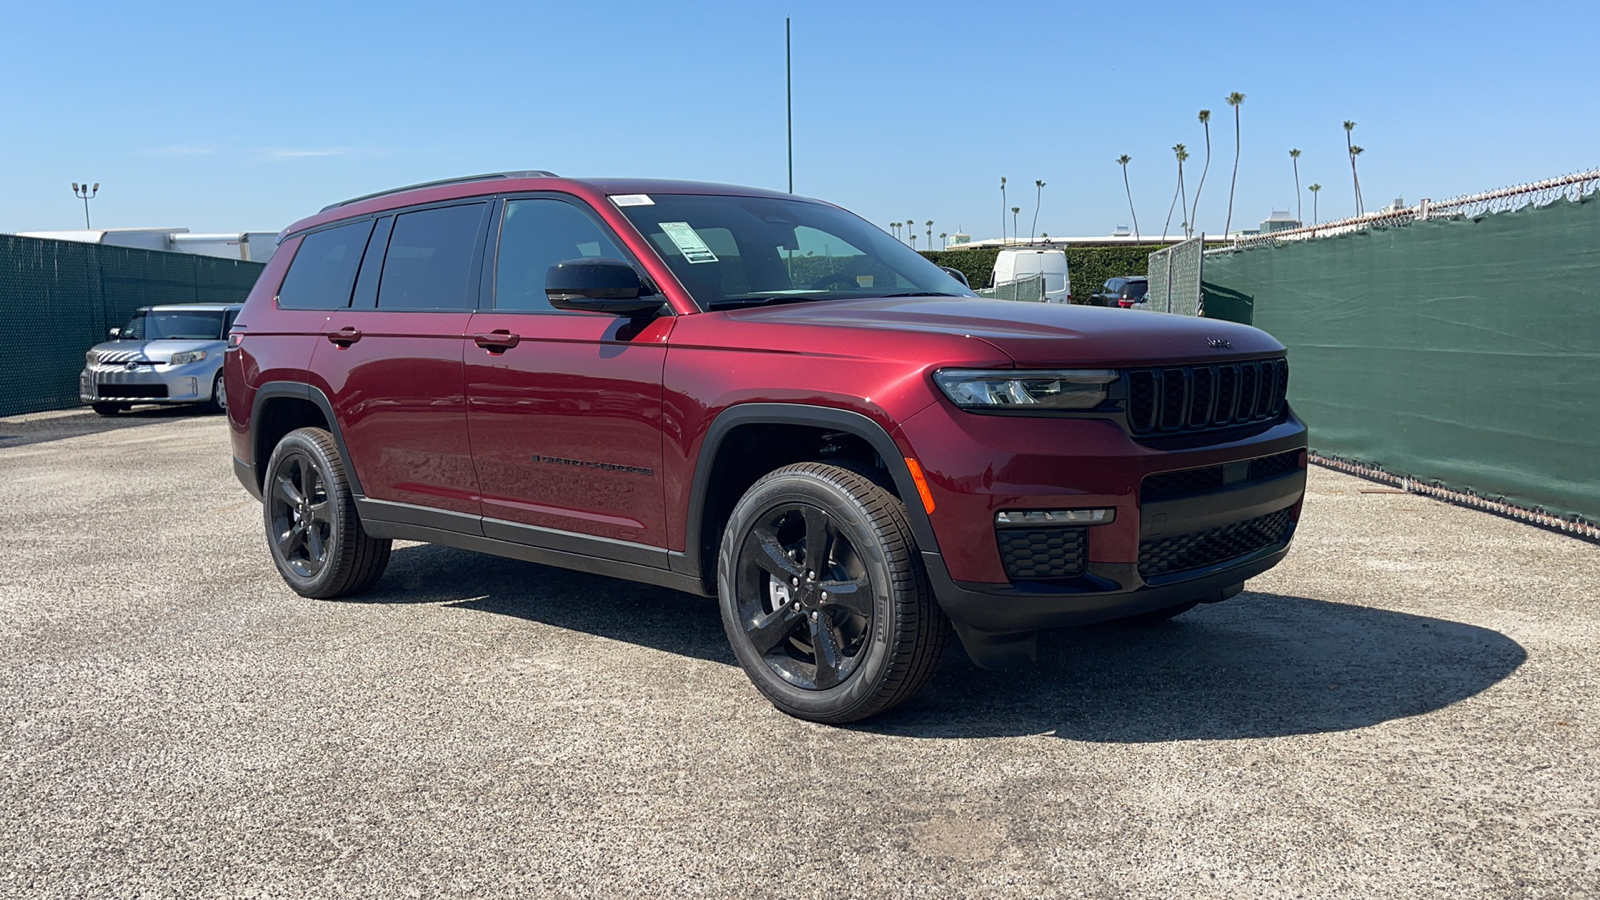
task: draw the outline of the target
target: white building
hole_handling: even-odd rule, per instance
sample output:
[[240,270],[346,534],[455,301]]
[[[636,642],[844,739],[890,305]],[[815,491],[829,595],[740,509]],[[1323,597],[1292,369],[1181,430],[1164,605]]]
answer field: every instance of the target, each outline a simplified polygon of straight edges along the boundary
[[206,233],[190,233],[187,228],[128,228],[118,229],[20,232],[18,236],[192,254],[264,263],[270,259],[276,249],[277,234],[272,232]]

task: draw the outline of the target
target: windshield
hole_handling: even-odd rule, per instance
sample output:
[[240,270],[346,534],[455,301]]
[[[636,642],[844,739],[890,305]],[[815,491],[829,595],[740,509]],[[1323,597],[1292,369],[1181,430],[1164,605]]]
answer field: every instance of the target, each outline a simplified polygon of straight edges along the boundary
[[119,336],[124,339],[137,340],[184,339],[193,340],[221,340],[223,336],[225,312],[220,311],[146,311],[134,316]]
[[917,295],[975,297],[967,287],[905,245],[855,215],[821,203],[776,198],[700,195],[629,195],[619,210],[640,230],[703,309],[723,309],[766,304],[855,298]]

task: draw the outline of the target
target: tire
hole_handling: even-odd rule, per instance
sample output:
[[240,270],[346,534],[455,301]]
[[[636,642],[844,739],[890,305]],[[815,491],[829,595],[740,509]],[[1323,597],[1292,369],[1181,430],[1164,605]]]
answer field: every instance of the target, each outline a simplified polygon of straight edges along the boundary
[[329,431],[308,427],[289,432],[272,451],[262,486],[264,523],[269,551],[282,578],[296,593],[309,598],[329,599],[360,594],[379,580],[389,560],[393,542],[370,538],[360,524],[342,458]]
[[780,468],[759,479],[735,506],[723,534],[718,561],[718,593],[724,627],[735,654],[754,686],[780,710],[801,719],[832,724],[857,721],[890,709],[918,693],[934,675],[948,640],[950,625],[933,598],[902,502],[866,474],[844,466],[809,461]]
[[126,407],[122,404],[111,402],[96,402],[91,404],[91,409],[98,415],[105,417],[114,417]]
[[1150,611],[1118,619],[1112,620],[1113,625],[1148,626],[1163,623],[1191,610],[1199,604],[1198,600],[1178,604],[1178,605]]
[[225,414],[227,410],[224,376],[223,370],[219,369],[213,380],[211,399],[206,405],[206,410],[214,413]]

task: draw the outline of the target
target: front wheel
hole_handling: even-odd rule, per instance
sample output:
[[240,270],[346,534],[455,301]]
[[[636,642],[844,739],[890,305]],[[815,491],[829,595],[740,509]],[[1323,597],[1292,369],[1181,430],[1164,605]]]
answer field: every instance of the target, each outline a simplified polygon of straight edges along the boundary
[[109,417],[115,416],[125,408],[123,404],[108,402],[96,402],[91,404],[91,408],[98,416]]
[[324,429],[307,427],[290,432],[275,446],[267,466],[262,491],[266,537],[274,563],[286,583],[301,596],[324,599],[357,594],[371,587],[381,576],[390,557],[392,541],[371,538],[360,524],[342,457],[331,434]]
[[718,569],[719,594],[723,623],[736,657],[757,689],[782,711],[802,719],[833,724],[856,721],[884,711],[914,696],[933,676],[948,639],[949,623],[932,598],[903,504],[864,472],[812,461],[783,467],[758,480],[735,506],[722,538]]
[[215,376],[213,381],[211,399],[207,405],[209,411],[217,413],[226,413],[227,405],[224,375],[223,371],[219,369]]

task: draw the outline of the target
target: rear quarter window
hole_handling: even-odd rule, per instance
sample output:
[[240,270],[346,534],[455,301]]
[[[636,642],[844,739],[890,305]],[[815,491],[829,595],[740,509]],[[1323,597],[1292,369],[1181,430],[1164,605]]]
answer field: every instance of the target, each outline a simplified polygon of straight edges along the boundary
[[372,230],[372,222],[367,220],[320,231],[304,236],[279,290],[277,301],[279,307],[287,309],[326,309],[343,308],[349,305],[355,277]]

